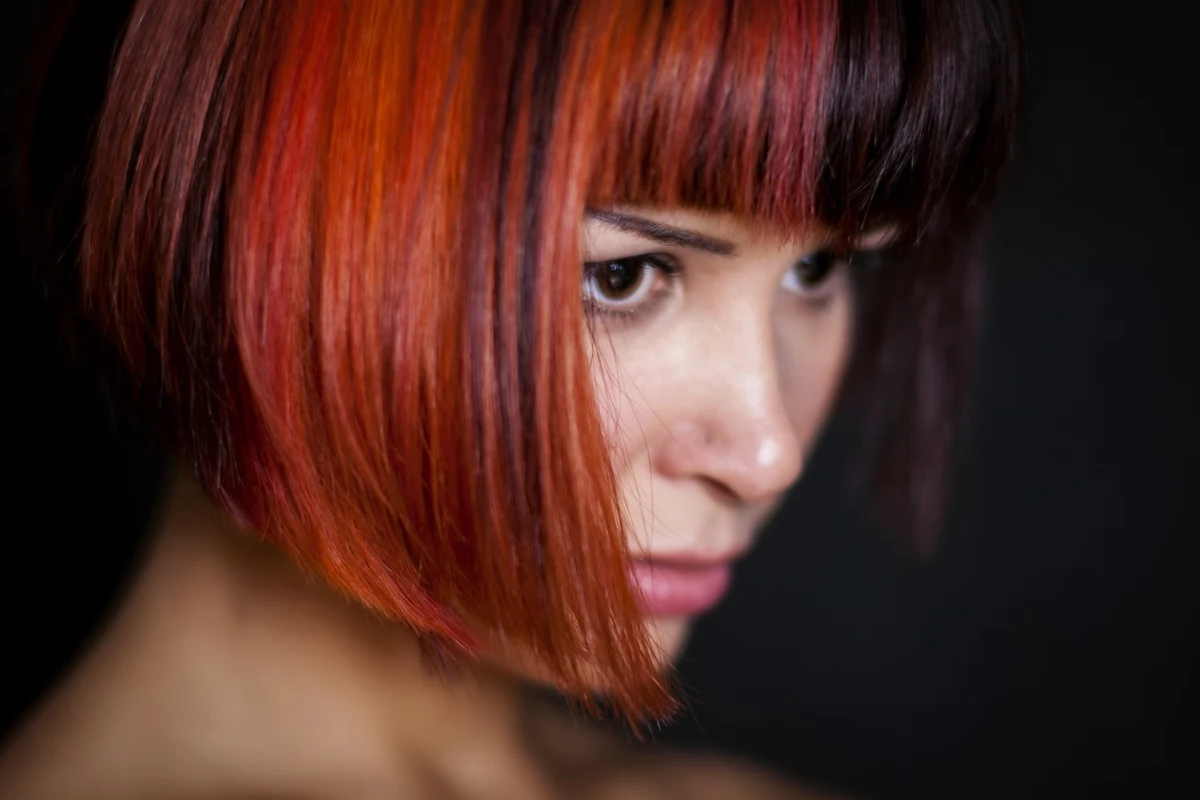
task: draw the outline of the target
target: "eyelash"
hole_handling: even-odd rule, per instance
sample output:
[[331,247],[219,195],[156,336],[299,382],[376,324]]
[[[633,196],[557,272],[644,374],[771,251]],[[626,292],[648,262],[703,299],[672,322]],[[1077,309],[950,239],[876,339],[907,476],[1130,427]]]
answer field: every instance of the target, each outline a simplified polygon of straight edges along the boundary
[[[829,286],[829,281],[838,275],[841,270],[849,269],[852,253],[840,252],[826,249],[809,253],[799,260],[786,274],[781,288],[813,307],[820,309],[827,307],[834,298],[835,292],[824,287]],[[800,275],[802,268],[815,268],[819,271],[824,270],[817,279],[817,285],[812,288],[806,288],[799,285],[800,281],[807,280]],[[787,288],[788,283],[796,283],[796,288]]]
[[[583,263],[584,300],[588,317],[625,325],[633,325],[642,318],[652,315],[668,297],[683,268],[672,256],[664,253],[646,253],[614,259],[608,259]],[[658,290],[648,299],[625,308],[607,306],[586,295],[589,281],[596,280],[601,270],[616,264],[633,265],[660,273],[668,282],[667,287]],[[820,285],[824,284],[841,269],[871,268],[888,258],[888,252],[883,249],[841,251],[816,251],[804,257],[787,275],[792,276],[800,265],[822,258],[832,259],[833,263]],[[818,310],[827,307],[833,299],[834,293],[822,294],[819,286],[810,293],[792,292],[801,301]]]

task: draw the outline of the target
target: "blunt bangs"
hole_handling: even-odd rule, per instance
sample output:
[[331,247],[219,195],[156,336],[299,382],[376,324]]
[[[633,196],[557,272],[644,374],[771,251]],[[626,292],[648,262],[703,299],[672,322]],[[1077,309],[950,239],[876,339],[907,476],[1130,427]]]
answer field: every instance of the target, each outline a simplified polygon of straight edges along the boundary
[[910,244],[936,226],[958,228],[975,222],[977,210],[991,199],[1000,170],[1010,155],[1021,68],[1021,20],[1011,3],[989,0],[967,4],[952,1],[834,0],[741,3],[722,0],[612,4],[620,9],[579,33],[591,46],[601,41],[609,48],[591,65],[599,73],[591,101],[606,108],[588,190],[590,203],[683,207],[731,213],[786,236],[815,224],[848,238],[873,225],[895,225]]

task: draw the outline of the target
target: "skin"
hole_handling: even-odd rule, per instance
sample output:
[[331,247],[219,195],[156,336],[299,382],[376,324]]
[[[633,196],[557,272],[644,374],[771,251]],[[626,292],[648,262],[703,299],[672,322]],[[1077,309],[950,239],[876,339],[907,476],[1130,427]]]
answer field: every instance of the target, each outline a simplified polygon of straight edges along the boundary
[[[533,699],[528,683],[536,674],[500,659],[483,658],[447,682],[425,669],[414,637],[401,625],[382,621],[299,572],[281,553],[238,530],[187,475],[180,475],[163,510],[159,533],[137,580],[114,619],[64,683],[52,693],[0,755],[0,796],[7,798],[526,798],[813,797],[745,764],[631,747]],[[853,307],[847,271],[836,265],[818,281],[822,236],[800,235],[789,243],[762,237],[734,217],[680,210],[618,209],[627,217],[588,218],[583,229],[584,288],[594,340],[594,375],[630,521],[631,551],[638,559],[734,559],[752,546],[756,533],[794,483],[834,399],[849,350]],[[694,616],[666,615],[646,619],[665,663],[682,649]],[[646,220],[694,234],[664,242],[646,234]],[[638,266],[644,255],[677,269],[674,275]],[[720,247],[697,248],[695,235],[722,242]]]

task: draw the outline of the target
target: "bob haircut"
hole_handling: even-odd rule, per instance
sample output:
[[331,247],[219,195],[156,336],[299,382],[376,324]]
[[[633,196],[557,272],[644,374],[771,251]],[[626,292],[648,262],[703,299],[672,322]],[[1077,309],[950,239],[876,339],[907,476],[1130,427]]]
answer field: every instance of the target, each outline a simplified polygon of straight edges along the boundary
[[478,632],[538,659],[561,690],[586,702],[598,685],[618,713],[633,718],[666,714],[674,702],[654,658],[631,585],[617,485],[593,393],[579,264],[579,226],[588,208],[626,203],[730,211],[784,237],[819,223],[846,241],[876,223],[897,226],[901,256],[884,268],[856,267],[861,307],[850,383],[868,403],[874,482],[888,508],[924,543],[937,528],[953,423],[960,413],[976,300],[975,235],[1011,145],[1020,73],[1020,20],[1015,6],[1002,0],[674,0],[438,0],[212,0],[202,3],[137,0],[112,62],[107,93],[92,135],[78,252],[80,319],[129,387],[134,410],[152,422],[223,508],[345,594],[416,631],[430,652],[450,658],[479,651]]

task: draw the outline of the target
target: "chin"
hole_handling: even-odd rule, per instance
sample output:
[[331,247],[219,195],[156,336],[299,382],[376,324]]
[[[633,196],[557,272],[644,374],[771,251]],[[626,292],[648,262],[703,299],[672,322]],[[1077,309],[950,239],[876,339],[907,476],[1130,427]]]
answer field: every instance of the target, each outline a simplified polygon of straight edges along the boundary
[[[656,648],[659,666],[663,672],[668,671],[687,645],[693,627],[697,619],[696,615],[662,615],[647,617],[647,628],[652,645]],[[493,647],[484,657],[485,662],[504,673],[549,688],[554,688],[554,684],[546,670],[526,654],[516,653]],[[597,680],[593,690],[601,694],[606,690],[603,682]]]
[[664,668],[674,662],[682,653],[690,637],[695,621],[695,616],[653,616],[648,623],[650,635],[658,650],[661,661]]

